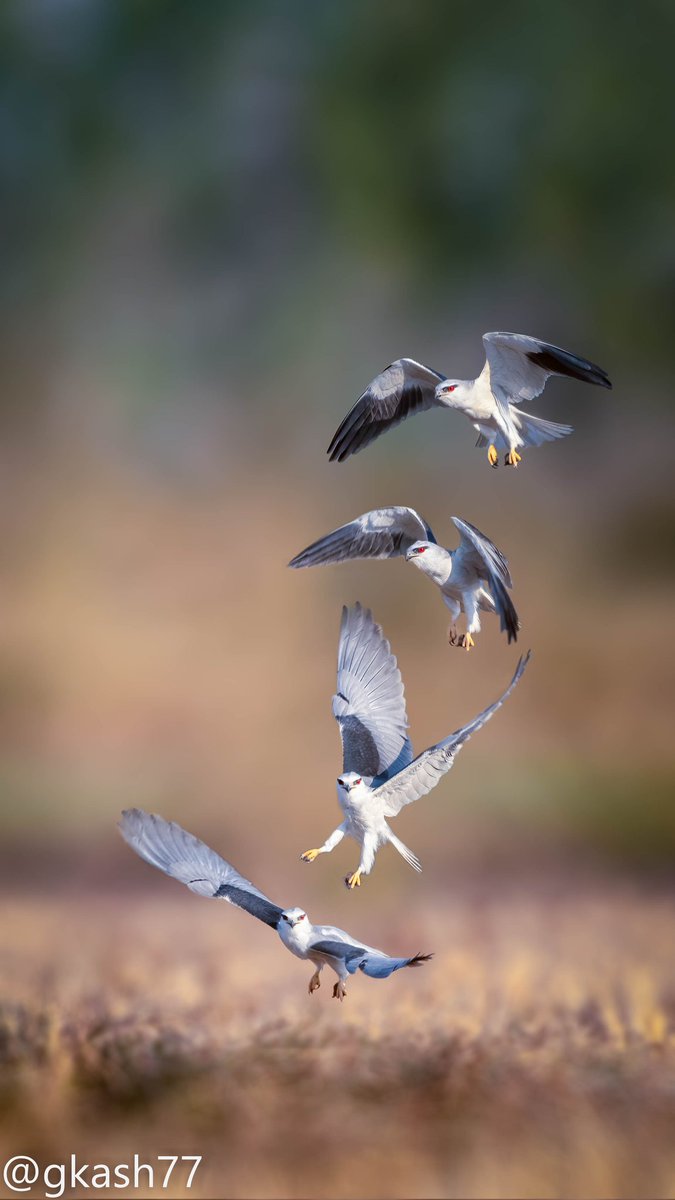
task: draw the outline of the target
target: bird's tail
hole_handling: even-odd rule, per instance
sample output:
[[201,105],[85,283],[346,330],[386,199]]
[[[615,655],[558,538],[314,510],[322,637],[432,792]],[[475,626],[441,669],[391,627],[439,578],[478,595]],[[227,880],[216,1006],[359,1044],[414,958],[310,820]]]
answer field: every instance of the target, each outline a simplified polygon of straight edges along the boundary
[[411,867],[420,874],[422,870],[420,862],[416,856],[400,839],[396,837],[390,829],[388,829],[388,840]]
[[424,954],[418,953],[406,961],[405,966],[408,967],[417,967],[429,961],[433,958],[433,953]]
[[510,412],[517,426],[524,445],[538,446],[546,442],[559,439],[569,435],[574,431],[572,426],[557,423],[537,417],[515,407],[511,407]]
[[409,958],[393,958],[378,951],[368,951],[358,963],[358,967],[363,973],[372,978],[382,979],[387,978],[394,972],[407,967],[417,967],[430,960],[434,954],[423,954],[419,953]]

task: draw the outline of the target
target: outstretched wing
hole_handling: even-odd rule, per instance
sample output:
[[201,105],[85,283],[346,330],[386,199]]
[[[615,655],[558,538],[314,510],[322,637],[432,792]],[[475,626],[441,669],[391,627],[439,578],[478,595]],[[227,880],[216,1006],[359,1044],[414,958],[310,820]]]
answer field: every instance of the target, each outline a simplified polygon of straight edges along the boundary
[[219,855],[204,843],[174,822],[168,822],[161,817],[138,809],[123,811],[119,826],[121,834],[134,851],[146,861],[182,883],[201,896],[224,899],[248,912],[275,929],[283,910],[272,902]]
[[511,682],[500,698],[482,712],[471,722],[420,754],[409,766],[380,786],[376,793],[384,802],[384,813],[386,817],[394,817],[406,806],[432,790],[443,776],[453,766],[456,755],[472,734],[482,727],[503,704],[519,681],[530,658],[530,651],[526,656],[520,659]]
[[343,962],[349,974],[354,974],[358,968],[368,976],[375,978],[387,978],[395,971],[405,967],[416,967],[432,958],[432,954],[417,954],[409,958],[394,958],[380,951],[346,942],[326,939],[312,944],[311,950],[324,954],[328,957]]
[[403,556],[414,542],[420,540],[435,542],[435,538],[429,526],[415,511],[407,507],[387,507],[368,512],[317,540],[293,558],[289,564],[293,569],[339,562],[350,559],[373,558],[379,559]]
[[343,607],[338,654],[337,690],[332,703],[333,714],[339,724],[343,748],[343,772],[354,771],[369,777],[385,775],[395,763],[399,769],[412,760],[412,747],[407,734],[407,718],[403,685],[395,658],[380,626],[373,619],[372,614],[358,603],[351,608]]
[[460,565],[477,574],[480,579],[487,582],[497,612],[500,618],[500,629],[507,632],[507,642],[516,641],[519,627],[519,619],[507,590],[513,586],[507,560],[491,540],[474,526],[460,518],[453,516],[452,519],[461,536],[461,542],[453,557],[453,564]]
[[560,348],[529,336],[502,332],[493,332],[484,334],[483,340],[493,394],[500,404],[532,400],[542,392],[548,378],[552,375],[562,375],[607,388],[612,386],[607,374],[601,367]]
[[342,422],[335,434],[328,449],[329,460],[341,462],[361,450],[384,432],[393,427],[411,415],[431,408],[436,404],[435,393],[436,386],[446,377],[426,366],[408,358],[402,358],[392,363],[372,381]]

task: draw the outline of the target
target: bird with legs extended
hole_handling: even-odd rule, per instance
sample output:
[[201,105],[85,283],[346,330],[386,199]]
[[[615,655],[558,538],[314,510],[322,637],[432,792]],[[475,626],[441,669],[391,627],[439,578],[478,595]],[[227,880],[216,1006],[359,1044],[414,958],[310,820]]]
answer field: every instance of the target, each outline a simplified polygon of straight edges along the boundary
[[382,434],[412,415],[436,407],[456,410],[464,414],[478,432],[477,446],[486,447],[490,466],[497,468],[500,449],[505,452],[504,464],[515,468],[521,460],[523,446],[535,446],[565,437],[572,432],[572,427],[533,416],[517,406],[540,396],[550,375],[561,375],[606,388],[612,387],[607,373],[596,364],[551,344],[526,335],[491,331],[482,336],[486,359],[480,375],[472,380],[452,379],[410,358],[401,358],[393,362],[371,382],[341,423],[328,448],[330,460],[341,462],[363,449]]
[[[413,508],[392,506],[369,511],[317,540],[294,557],[288,565],[296,569],[360,559],[379,559],[401,557],[413,564],[436,584],[452,617],[447,637],[451,645],[471,649],[475,644],[473,635],[480,631],[480,611],[497,612],[501,631],[506,632],[508,643],[516,641],[520,622],[509,593],[512,582],[507,560],[491,540],[470,523],[456,516],[452,520],[460,534],[460,545],[452,551],[438,544],[431,528]],[[466,633],[457,635],[457,621],[462,610],[466,617]]]
[[408,726],[403,685],[398,665],[380,626],[373,621],[372,613],[359,604],[343,609],[338,652],[337,691],[333,698],[333,714],[339,725],[343,750],[343,770],[337,781],[337,797],[344,819],[320,847],[307,850],[301,856],[302,861],[313,862],[319,855],[333,851],[346,835],[354,839],[361,847],[359,866],[344,879],[349,890],[361,885],[361,878],[371,872],[378,850],[389,842],[415,871],[422,871],[418,858],[394,833],[388,822],[406,806],[431,791],[451,768],[460,749],[502,705],[521,678],[531,654],[520,659],[510,684],[497,700],[466,725],[414,757]]

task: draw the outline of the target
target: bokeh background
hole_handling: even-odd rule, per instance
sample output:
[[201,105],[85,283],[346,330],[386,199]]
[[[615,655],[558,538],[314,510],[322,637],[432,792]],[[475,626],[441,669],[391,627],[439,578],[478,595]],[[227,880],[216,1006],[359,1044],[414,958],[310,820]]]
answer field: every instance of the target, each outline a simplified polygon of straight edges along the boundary
[[[675,845],[672,732],[675,505],[672,488],[675,272],[672,56],[675,16],[668,3],[567,5],[375,2],[334,4],[157,0],[7,0],[0,10],[0,168],[3,198],[0,344],[3,352],[0,533],[0,881],[11,919],[2,955],[25,1006],[37,995],[61,1013],[54,952],[62,934],[85,992],[95,986],[101,949],[152,945],[196,955],[187,927],[212,921],[214,954],[238,951],[227,977],[235,988],[266,959],[252,1006],[284,1006],[288,987],[301,1020],[341,1026],[324,993],[305,1003],[303,973],[234,913],[209,912],[136,861],[114,832],[119,809],[136,804],[178,820],[220,849],[272,896],[402,951],[410,940],[448,940],[443,919],[514,895],[539,914],[526,951],[546,945],[546,896],[621,896],[626,919],[658,896],[658,947],[672,940]],[[422,749],[490,703],[510,678],[517,657],[489,619],[471,656],[447,647],[445,612],[433,588],[400,561],[291,573],[284,564],[309,541],[370,507],[409,503],[452,545],[451,513],[478,524],[509,556],[531,667],[519,690],[429,798],[402,815],[396,830],[424,861],[422,880],[386,850],[359,896],[346,895],[340,880],[357,859],[350,843],[308,868],[297,857],[339,823],[333,783],[341,760],[330,710],[340,605],[358,599],[373,608],[400,659],[414,744]],[[438,411],[406,424],[340,467],[324,456],[333,430],[368,381],[392,359],[407,354],[457,377],[474,377],[482,365],[480,334],[492,328],[530,332],[591,358],[611,373],[612,393],[552,379],[535,411],[576,426],[574,437],[527,454],[519,471],[491,471],[465,420]],[[424,1179],[429,1194],[498,1194],[501,1174],[472,1175],[451,1157]],[[542,1195],[561,1147],[512,1182]],[[387,996],[363,983],[349,999],[375,1021],[387,1010]],[[181,990],[155,963],[157,1013]],[[656,991],[675,995],[668,959],[659,955]],[[625,1164],[597,1178],[598,1194],[626,1179]],[[582,902],[564,935],[589,937]],[[401,982],[415,1024],[419,977]],[[213,1185],[258,1195],[246,1174]],[[288,1194],[283,1171],[264,1194]]]

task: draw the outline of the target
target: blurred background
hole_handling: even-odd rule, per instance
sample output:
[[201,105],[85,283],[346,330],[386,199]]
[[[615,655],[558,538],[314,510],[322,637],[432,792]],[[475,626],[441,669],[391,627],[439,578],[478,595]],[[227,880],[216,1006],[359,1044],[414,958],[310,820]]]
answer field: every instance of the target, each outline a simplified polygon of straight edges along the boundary
[[[467,656],[446,646],[446,614],[434,590],[400,560],[290,573],[284,564],[309,541],[372,506],[412,504],[452,546],[456,513],[485,530],[509,556],[523,628],[518,647],[535,649],[528,677],[501,715],[473,742],[432,797],[402,816],[400,834],[420,851],[431,881],[498,862],[538,865],[548,856],[594,857],[629,870],[671,867],[675,850],[675,810],[669,799],[672,759],[672,586],[675,512],[672,490],[675,161],[665,150],[675,129],[670,74],[675,17],[667,4],[568,6],[374,3],[340,5],[23,0],[1,7],[1,168],[4,199],[1,344],[4,350],[0,684],[1,855],[5,885],[36,887],[29,860],[49,887],[144,879],[113,833],[119,808],[136,803],[180,819],[292,893],[335,895],[335,877],[352,863],[346,846],[309,870],[295,856],[335,827],[338,738],[330,713],[340,606],[357,598],[374,609],[400,659],[415,746],[422,749],[492,701],[510,677],[516,657],[488,618],[477,651]],[[465,421],[439,411],[412,421],[343,465],[329,464],[324,453],[334,429],[369,379],[403,353],[464,378],[482,368],[481,333],[492,328],[530,332],[600,362],[615,381],[613,393],[553,379],[534,410],[577,427],[571,439],[527,455],[519,472],[489,470]],[[413,884],[398,856],[382,854],[370,900],[384,895],[383,876]],[[264,818],[267,835],[253,851],[252,832]]]
[[[171,886],[135,860],[114,832],[119,810],[133,804],[164,813],[211,842],[276,899],[367,933],[391,925],[392,906],[440,898],[556,879],[623,880],[638,894],[673,881],[673,432],[675,273],[672,53],[675,11],[660,0],[637,6],[410,2],[319,4],[199,0],[7,0],[0,10],[0,168],[3,198],[0,344],[4,358],[0,452],[0,872],[6,899],[30,896],[36,923],[58,896],[174,895]],[[374,609],[401,663],[415,748],[431,744],[491,702],[509,681],[520,647],[534,650],[528,674],[502,713],[470,743],[434,794],[401,815],[396,831],[424,861],[421,883],[398,856],[385,850],[357,900],[340,886],[358,853],[350,842],[309,868],[297,860],[339,823],[334,783],[341,757],[330,709],[341,604],[358,600]],[[400,427],[342,466],[324,454],[335,428],[369,380],[394,358],[408,354],[452,376],[474,378],[483,364],[481,333],[494,328],[531,333],[601,363],[615,383],[612,393],[555,378],[532,411],[576,427],[571,439],[526,453],[519,471],[491,470],[461,417],[434,411]],[[410,504],[453,546],[452,513],[481,527],[509,556],[523,629],[515,649],[488,618],[470,656],[446,645],[447,616],[434,589],[400,560],[290,572],[285,563],[312,539],[364,511],[385,504]],[[224,945],[235,925],[217,913]]]

